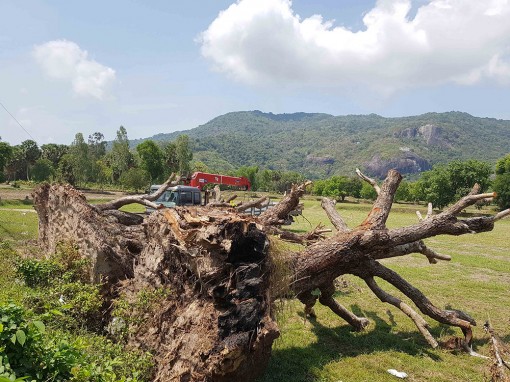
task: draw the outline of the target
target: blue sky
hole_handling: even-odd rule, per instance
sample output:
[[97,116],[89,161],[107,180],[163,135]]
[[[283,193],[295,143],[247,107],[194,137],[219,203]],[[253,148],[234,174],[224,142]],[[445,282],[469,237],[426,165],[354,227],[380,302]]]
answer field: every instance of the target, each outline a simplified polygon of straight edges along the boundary
[[236,2],[220,0],[158,1],[71,1],[3,0],[0,4],[0,101],[26,128],[28,135],[0,107],[0,134],[2,140],[15,144],[32,137],[40,144],[53,142],[70,144],[78,131],[88,135],[100,130],[110,141],[120,125],[125,126],[130,138],[141,138],[160,133],[193,128],[227,112],[256,109],[273,113],[322,112],[336,115],[376,113],[385,116],[402,116],[456,110],[479,116],[509,119],[510,51],[510,3],[506,0],[382,0],[376,1],[334,0],[241,0]]

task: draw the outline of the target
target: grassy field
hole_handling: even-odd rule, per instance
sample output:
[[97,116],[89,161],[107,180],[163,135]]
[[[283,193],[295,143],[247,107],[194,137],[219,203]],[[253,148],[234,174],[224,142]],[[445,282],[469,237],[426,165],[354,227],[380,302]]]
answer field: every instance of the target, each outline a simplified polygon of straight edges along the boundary
[[[294,382],[323,381],[398,381],[385,370],[392,368],[407,372],[409,381],[483,381],[488,379],[488,361],[460,353],[431,349],[408,317],[394,307],[379,301],[362,281],[352,276],[344,276],[339,281],[337,300],[357,313],[370,319],[371,323],[367,330],[361,333],[351,332],[350,327],[328,309],[318,304],[316,308],[317,320],[305,320],[301,303],[295,300],[279,301],[278,320],[282,336],[275,342],[269,368],[259,382],[290,381]],[[415,255],[385,260],[384,264],[399,273],[428,296],[440,308],[450,307],[465,310],[477,320],[478,326],[475,330],[475,351],[489,355],[488,340],[481,327],[486,319],[490,319],[493,326],[503,339],[510,343],[510,244],[507,236],[510,232],[510,219],[499,221],[493,232],[458,237],[444,236],[426,240],[429,246],[439,252],[452,256],[452,261],[430,265],[423,255]],[[35,240],[37,233],[37,214],[23,210],[30,206],[3,201],[0,207],[0,242],[9,242],[18,247],[24,246],[27,240]],[[310,230],[320,222],[330,225],[317,200],[312,198],[304,200],[304,213],[290,228],[298,232]],[[0,259],[2,270],[0,278],[0,302],[8,299],[21,301],[23,286],[16,284],[7,259]],[[344,203],[336,205],[349,226],[353,227],[363,220],[370,208],[369,204]],[[388,223],[391,228],[417,222],[415,210],[422,207],[407,205],[395,205]],[[460,331],[426,319],[431,325],[431,331],[438,339],[445,339],[453,335],[461,335]],[[402,298],[398,292],[382,281],[378,280],[384,289]],[[129,211],[142,212],[141,206],[126,206]]]
[[[372,324],[362,333],[353,333],[349,326],[327,308],[318,304],[316,311],[319,317],[315,320],[305,320],[301,303],[295,300],[284,302],[278,320],[282,334],[273,347],[273,353],[268,370],[260,382],[287,381],[299,382],[312,381],[396,381],[395,377],[386,372],[387,368],[406,371],[409,381],[487,381],[487,361],[466,354],[432,349],[427,344],[410,319],[394,307],[379,301],[362,281],[352,276],[343,276],[340,281],[336,299],[357,314],[369,318]],[[499,222],[492,232],[458,237],[446,236],[432,238],[426,241],[429,246],[439,252],[453,256],[452,261],[431,265],[423,255],[415,255],[385,260],[384,264],[397,272],[422,291],[440,308],[448,307],[465,310],[477,320],[479,326],[475,330],[475,347],[478,352],[489,355],[488,340],[481,327],[487,318],[505,340],[510,341],[510,246],[507,235],[510,231],[510,218]],[[299,218],[292,226],[292,230],[301,231],[309,230],[321,222],[330,226],[319,202],[314,200],[305,200],[304,216]],[[415,209],[421,209],[422,213],[426,212],[423,207],[396,204],[388,222],[390,228],[416,223]],[[350,227],[354,227],[364,219],[371,206],[367,204],[344,203],[336,206]],[[453,335],[462,336],[460,331],[427,319],[436,338],[445,339]],[[381,280],[377,280],[382,288],[406,301],[405,297]]]

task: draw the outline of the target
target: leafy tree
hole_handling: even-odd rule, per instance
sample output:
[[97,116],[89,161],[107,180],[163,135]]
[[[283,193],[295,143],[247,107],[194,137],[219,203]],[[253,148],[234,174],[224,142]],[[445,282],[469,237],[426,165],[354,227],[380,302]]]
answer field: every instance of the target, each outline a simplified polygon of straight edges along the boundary
[[50,160],[54,168],[58,168],[59,163],[62,157],[67,153],[69,148],[67,145],[49,143],[51,144],[45,144],[41,146],[41,158]]
[[77,133],[74,140],[69,149],[69,156],[71,163],[73,174],[75,179],[78,184],[82,184],[86,182],[90,179],[91,175],[91,170],[92,166],[91,159],[89,156],[89,149],[87,144],[85,141],[82,133]]
[[73,169],[73,159],[70,154],[66,154],[60,159],[57,171],[57,177],[60,181],[68,183],[72,185],[76,185],[76,180]]
[[100,175],[101,170],[97,162],[102,158],[103,158],[106,152],[106,147],[107,143],[104,139],[104,135],[100,132],[96,132],[91,135],[89,135],[87,144],[88,146],[88,158],[90,162],[89,176],[90,180],[97,180]]
[[163,153],[159,147],[153,140],[147,140],[137,145],[136,150],[140,157],[141,161],[142,168],[149,174],[151,181],[155,181],[163,177]]
[[176,150],[176,155],[179,166],[179,171],[181,175],[189,173],[191,170],[191,161],[193,158],[193,154],[191,148],[189,137],[186,135],[181,135],[175,140]]
[[411,188],[410,183],[404,180],[402,180],[395,194],[395,201],[412,201],[413,199],[411,192]]
[[293,184],[297,184],[302,183],[305,179],[303,175],[299,173],[295,172],[291,172],[273,171],[273,182],[271,191],[274,191],[282,193],[290,190],[290,189]]
[[314,194],[319,195],[331,197],[344,201],[347,196],[351,196],[359,199],[362,187],[362,183],[360,179],[343,176],[334,176],[329,179],[315,182],[313,189]]
[[498,161],[496,165],[496,175],[493,186],[494,191],[497,193],[496,201],[497,201],[499,208],[503,209],[510,208],[510,154],[502,158]]
[[373,187],[370,184],[363,182],[362,187],[360,193],[360,197],[364,199],[370,200],[374,200],[377,198],[377,194]]
[[112,174],[113,170],[112,169],[108,164],[104,156],[103,158],[96,161],[97,175],[97,182],[102,186],[112,180]]
[[203,172],[207,173],[211,172],[209,169],[209,168],[204,162],[200,161],[193,161],[192,164],[192,172]]
[[265,191],[272,191],[272,171],[267,169],[258,172],[257,175],[257,180],[258,190]]
[[258,190],[257,178],[257,174],[259,170],[258,166],[243,166],[237,170],[236,175],[237,176],[241,176],[246,177],[250,181],[252,190]]
[[20,145],[12,146],[12,152],[6,163],[5,168],[5,172],[9,181],[18,179],[23,176],[25,165],[25,163],[22,150]]
[[13,148],[6,142],[0,142],[0,181],[4,181],[4,170],[11,157],[13,153]]
[[312,193],[319,196],[322,196],[327,183],[327,180],[317,180],[313,182],[313,184]]
[[135,162],[134,156],[130,151],[128,138],[126,129],[121,125],[117,132],[117,136],[112,145],[112,149],[109,156],[109,162],[112,169],[112,181],[114,182],[118,180],[124,171],[134,166]]
[[21,143],[20,147],[23,163],[24,161],[24,166],[26,170],[26,179],[30,181],[30,177],[29,170],[30,168],[41,155],[41,151],[38,146],[36,142],[32,140],[26,140]]
[[165,169],[165,177],[169,176],[172,173],[179,173],[179,161],[177,155],[177,146],[175,142],[168,142],[163,145],[163,162]]
[[150,176],[144,169],[140,168],[130,168],[123,173],[120,179],[122,185],[127,188],[134,189],[136,193],[138,190],[143,189],[149,185],[151,181]]
[[469,160],[464,162],[458,161],[453,161],[446,165],[441,164],[434,166],[432,170],[423,173],[418,183],[416,196],[421,200],[432,203],[437,208],[442,208],[446,206],[450,203],[467,194],[477,182],[481,187],[481,191],[486,191],[490,184],[491,166],[487,163],[474,160]]
[[39,158],[35,163],[31,170],[31,174],[33,178],[36,182],[40,182],[47,181],[55,174],[55,170],[51,161],[48,159]]

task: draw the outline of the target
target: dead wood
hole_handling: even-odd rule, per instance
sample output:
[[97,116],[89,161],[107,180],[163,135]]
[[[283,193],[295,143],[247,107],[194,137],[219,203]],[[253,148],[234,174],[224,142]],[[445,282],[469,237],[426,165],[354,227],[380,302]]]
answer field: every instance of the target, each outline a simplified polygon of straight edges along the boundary
[[[272,316],[272,300],[279,295],[271,291],[272,263],[268,254],[269,243],[268,235],[277,235],[306,245],[301,251],[284,253],[281,266],[288,270],[277,285],[287,285],[285,295],[290,290],[303,302],[307,316],[314,316],[313,306],[318,301],[346,321],[356,330],[363,330],[369,321],[351,312],[334,298],[336,278],[344,274],[352,274],[362,279],[379,299],[399,309],[411,318],[430,346],[435,347],[437,343],[420,313],[438,322],[460,328],[465,336],[459,343],[471,353],[472,326],[477,324],[465,311],[439,309],[419,290],[395,272],[379,263],[379,259],[421,253],[432,263],[451,258],[435,252],[424,244],[424,239],[438,235],[458,235],[491,231],[496,221],[510,215],[510,209],[493,216],[483,216],[464,219],[457,217],[463,209],[493,194],[478,194],[478,188],[441,213],[432,216],[432,210],[415,225],[388,230],[386,223],[401,176],[395,171],[390,171],[380,188],[374,180],[363,176],[379,193],[367,218],[352,230],[348,228],[332,202],[325,199],[322,206],[338,231],[326,238],[324,228],[319,226],[309,234],[295,234],[278,227],[298,204],[308,183],[293,186],[290,192],[273,208],[267,210],[257,218],[241,214],[233,208],[221,209],[206,207],[163,209],[143,218],[143,224],[132,224],[131,218],[113,211],[129,199],[124,198],[98,207],[88,205],[83,195],[66,185],[41,186],[34,194],[35,207],[39,215],[39,241],[45,250],[54,251],[56,243],[64,239],[74,240],[82,252],[91,259],[94,267],[93,280],[115,285],[120,292],[129,290],[134,293],[144,288],[169,287],[174,293],[160,304],[154,317],[137,330],[130,340],[133,345],[147,348],[156,354],[158,368],[155,380],[220,381],[241,380],[252,381],[263,369],[278,331]],[[377,277],[397,288],[416,307],[384,291],[376,282]],[[149,199],[137,198],[144,203]]]
[[225,203],[229,203],[236,199],[239,196],[236,194],[234,194],[232,195],[225,200]]
[[155,209],[162,207],[158,204],[152,202],[156,200],[171,186],[178,184],[174,181],[177,175],[172,173],[165,183],[162,184],[156,192],[152,194],[136,195],[131,195],[120,198],[107,203],[102,204],[98,204],[93,207],[99,211],[112,210],[116,210],[122,207],[122,206],[134,203],[139,204]]
[[325,211],[330,221],[336,229],[337,231],[342,232],[346,232],[350,231],[345,222],[338,212],[335,207],[336,201],[332,199],[324,197],[321,202],[321,206]]
[[296,233],[273,226],[263,227],[264,231],[269,234],[277,236],[282,240],[303,245],[310,245],[325,238],[324,234],[332,231],[331,229],[327,229],[320,223],[314,230],[301,234]]
[[265,196],[255,200],[237,205],[235,209],[239,212],[242,212],[252,208],[261,208],[265,206],[267,206],[268,198],[269,197]]
[[293,210],[299,205],[300,198],[304,195],[307,186],[311,184],[311,182],[306,182],[300,185],[293,185],[289,193],[274,207],[267,210],[260,215],[258,220],[262,224],[267,226],[274,225],[282,225],[289,214]]
[[510,382],[510,364],[505,361],[504,357],[510,357],[510,347],[503,343],[503,342],[495,332],[489,321],[486,321],[484,325],[484,329],[490,337],[491,347],[491,367],[490,365],[491,382]]

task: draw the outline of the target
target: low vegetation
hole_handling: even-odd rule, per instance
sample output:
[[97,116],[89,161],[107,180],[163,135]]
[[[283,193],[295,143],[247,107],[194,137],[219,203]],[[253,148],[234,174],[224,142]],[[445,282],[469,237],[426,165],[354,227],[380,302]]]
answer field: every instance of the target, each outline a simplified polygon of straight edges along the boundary
[[0,211],[0,226],[4,229],[0,233],[0,264],[2,268],[0,279],[0,381],[67,381],[82,382],[150,381],[153,364],[151,355],[135,349],[126,349],[123,343],[110,339],[102,325],[103,319],[99,313],[104,302],[100,290],[102,285],[89,283],[90,277],[89,262],[81,258],[72,243],[61,243],[56,253],[48,258],[40,258],[27,242],[27,239],[34,239],[37,228],[36,213],[21,215],[27,231],[19,232],[11,231],[6,224],[17,211]]

